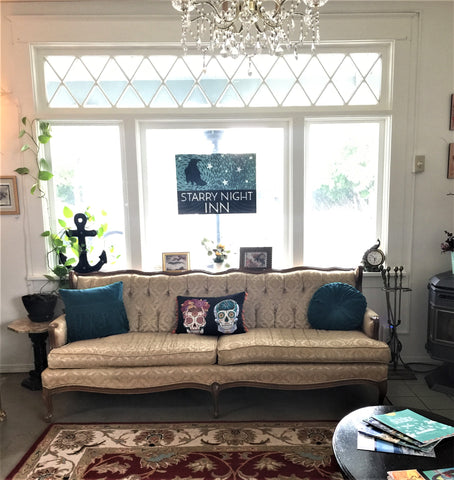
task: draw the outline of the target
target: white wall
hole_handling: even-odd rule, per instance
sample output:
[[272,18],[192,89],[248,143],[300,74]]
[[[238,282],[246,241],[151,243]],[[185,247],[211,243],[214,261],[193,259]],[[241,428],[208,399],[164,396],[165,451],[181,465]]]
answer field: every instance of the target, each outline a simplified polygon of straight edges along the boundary
[[[401,252],[387,252],[392,262],[403,263],[409,273],[407,280],[413,291],[404,297],[405,324],[402,330],[403,354],[406,361],[428,361],[425,349],[427,314],[427,283],[431,275],[449,269],[449,257],[439,254],[444,229],[454,230],[454,198],[445,194],[454,191],[454,182],[446,178],[448,143],[454,142],[454,134],[448,127],[450,94],[454,92],[454,3],[433,1],[355,2],[331,1],[326,8],[327,13],[374,13],[380,16],[396,12],[417,14],[414,36],[418,40],[411,45],[416,51],[416,77],[411,85],[399,85],[396,91],[414,90],[416,101],[411,101],[410,108],[413,121],[409,123],[409,142],[400,149],[399,138],[393,138],[393,162],[401,162],[404,173],[403,196],[408,199],[408,211],[389,228],[402,233],[409,245]],[[11,175],[22,162],[17,134],[22,116],[34,116],[31,74],[29,64],[29,43],[39,41],[94,41],[104,36],[112,36],[117,41],[176,41],[179,30],[178,22],[163,32],[158,29],[165,17],[157,17],[160,22],[148,25],[143,16],[151,7],[160,14],[171,13],[167,0],[150,2],[93,0],[79,3],[1,3],[1,175]],[[32,364],[31,344],[26,335],[17,334],[7,330],[7,322],[26,316],[19,297],[38,288],[45,266],[43,246],[39,237],[42,227],[39,201],[29,195],[23,178],[19,178],[20,216],[0,216],[1,240],[1,270],[0,371],[28,371]],[[380,277],[368,275],[363,282],[369,305],[386,318],[385,302]],[[425,154],[427,167],[424,173],[416,175],[411,172],[411,162],[414,154]],[[71,14],[88,15],[76,35],[66,27]],[[122,14],[137,15],[134,31],[122,29]],[[107,13],[110,19],[91,16]],[[39,21],[35,15],[43,15]]]

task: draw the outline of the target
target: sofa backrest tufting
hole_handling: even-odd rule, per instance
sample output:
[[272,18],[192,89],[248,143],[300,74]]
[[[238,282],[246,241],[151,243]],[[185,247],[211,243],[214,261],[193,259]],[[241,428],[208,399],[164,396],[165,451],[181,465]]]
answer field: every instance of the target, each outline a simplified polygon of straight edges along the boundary
[[244,307],[244,318],[248,328],[280,327],[285,328],[310,328],[307,319],[308,304],[316,290],[323,285],[333,282],[341,282],[349,284],[361,290],[362,272],[361,267],[349,270],[335,269],[318,269],[302,267],[297,267],[292,269],[279,271],[251,272],[232,270],[219,274],[214,274],[198,271],[191,271],[182,273],[164,272],[149,273],[136,271],[100,272],[85,274],[71,273],[70,279],[72,288],[84,289],[106,285],[119,281],[123,281],[123,297],[131,331],[168,332],[175,328],[177,315],[176,300],[177,295],[200,297],[218,297],[245,291],[248,295]]

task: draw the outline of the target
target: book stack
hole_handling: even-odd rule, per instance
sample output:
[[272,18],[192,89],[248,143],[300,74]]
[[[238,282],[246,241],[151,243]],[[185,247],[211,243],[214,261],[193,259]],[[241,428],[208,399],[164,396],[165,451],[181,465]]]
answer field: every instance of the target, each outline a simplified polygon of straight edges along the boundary
[[434,447],[443,439],[454,436],[454,427],[432,420],[417,413],[409,409],[405,409],[400,411],[396,411],[385,414],[374,415],[364,420],[358,429],[358,448],[361,449],[421,456],[435,457]]

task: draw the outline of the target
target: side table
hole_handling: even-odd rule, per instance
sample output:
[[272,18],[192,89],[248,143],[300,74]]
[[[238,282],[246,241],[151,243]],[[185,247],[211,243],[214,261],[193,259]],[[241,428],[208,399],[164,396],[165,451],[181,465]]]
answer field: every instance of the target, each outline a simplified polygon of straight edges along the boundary
[[[367,418],[375,414],[383,414],[396,410],[400,410],[405,407],[381,405],[361,408],[350,413],[340,421],[335,430],[332,441],[334,454],[345,478],[349,480],[384,480],[387,476],[387,471],[394,470],[416,469],[420,471],[449,467],[454,464],[454,438],[448,438],[441,441],[435,448],[436,458],[361,450],[357,448],[357,430],[363,419]],[[417,413],[439,422],[454,426],[454,421],[431,412],[415,409]]]
[[47,367],[47,353],[46,342],[48,335],[48,325],[52,322],[34,322],[27,318],[23,318],[14,321],[8,324],[8,329],[18,333],[28,333],[32,343],[34,356],[34,370],[29,372],[29,377],[23,380],[21,385],[31,390],[42,390],[41,375],[42,371]]

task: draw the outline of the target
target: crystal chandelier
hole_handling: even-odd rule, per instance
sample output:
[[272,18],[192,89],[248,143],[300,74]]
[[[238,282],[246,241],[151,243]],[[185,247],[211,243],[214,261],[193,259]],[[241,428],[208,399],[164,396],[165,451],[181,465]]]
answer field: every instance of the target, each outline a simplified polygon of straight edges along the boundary
[[222,56],[235,58],[241,55],[251,56],[262,53],[273,55],[281,55],[288,52],[297,53],[304,43],[311,42],[312,50],[319,41],[319,8],[326,4],[328,0],[172,0],[172,6],[181,13],[182,29],[181,43],[186,54],[189,43],[194,42],[198,50],[204,53],[218,54]]

